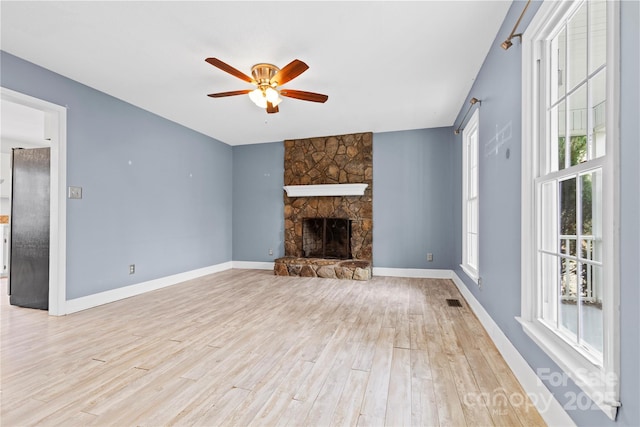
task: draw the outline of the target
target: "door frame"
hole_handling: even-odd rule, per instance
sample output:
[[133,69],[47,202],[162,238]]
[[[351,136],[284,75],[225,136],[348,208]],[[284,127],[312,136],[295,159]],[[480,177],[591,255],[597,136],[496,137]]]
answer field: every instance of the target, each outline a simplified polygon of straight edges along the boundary
[[49,315],[57,316],[66,315],[66,181],[67,111],[66,107],[55,104],[18,92],[0,86],[0,96],[2,100],[24,105],[45,112],[45,137],[51,141],[50,190],[49,283]]

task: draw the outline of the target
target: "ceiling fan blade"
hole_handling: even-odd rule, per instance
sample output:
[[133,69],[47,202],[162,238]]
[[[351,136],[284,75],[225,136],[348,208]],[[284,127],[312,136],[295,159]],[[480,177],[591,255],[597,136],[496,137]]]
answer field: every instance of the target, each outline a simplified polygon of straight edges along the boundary
[[271,102],[267,102],[267,106],[266,109],[267,113],[271,114],[273,113],[277,113],[279,110],[277,104],[275,107]]
[[283,85],[301,74],[309,68],[307,64],[297,59],[295,59],[284,67],[273,76],[270,80],[271,84],[275,83],[280,86]]
[[213,98],[227,97],[228,96],[242,95],[250,93],[253,90],[236,90],[238,91],[233,91],[217,93],[210,94],[206,95]]
[[286,89],[280,90],[280,95],[282,96],[308,101],[323,103],[327,101],[328,97],[327,95],[316,93],[303,91]]
[[231,66],[216,58],[206,58],[205,61],[214,66],[249,83],[254,83],[253,79],[242,72]]

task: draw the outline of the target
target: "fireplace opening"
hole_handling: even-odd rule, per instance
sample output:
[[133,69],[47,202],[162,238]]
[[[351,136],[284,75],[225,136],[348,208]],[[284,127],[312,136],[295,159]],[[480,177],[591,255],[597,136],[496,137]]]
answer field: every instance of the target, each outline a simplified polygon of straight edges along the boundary
[[302,235],[303,243],[303,256],[309,258],[351,259],[351,249],[350,245],[351,235],[351,220],[338,218],[305,218],[303,221],[303,231]]

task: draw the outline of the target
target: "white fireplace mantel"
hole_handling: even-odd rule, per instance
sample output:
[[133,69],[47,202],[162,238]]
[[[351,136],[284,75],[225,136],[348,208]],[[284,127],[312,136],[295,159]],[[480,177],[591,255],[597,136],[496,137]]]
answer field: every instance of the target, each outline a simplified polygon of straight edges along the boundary
[[289,197],[303,197],[326,196],[362,196],[368,184],[364,183],[355,183],[351,184],[332,184],[310,185],[297,185],[285,186],[283,187]]

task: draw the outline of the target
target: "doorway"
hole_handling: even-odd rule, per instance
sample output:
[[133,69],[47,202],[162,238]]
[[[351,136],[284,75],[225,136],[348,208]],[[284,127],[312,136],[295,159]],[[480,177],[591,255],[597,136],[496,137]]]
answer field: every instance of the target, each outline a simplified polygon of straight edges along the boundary
[[[50,315],[66,315],[65,303],[66,299],[66,155],[66,108],[55,104],[4,88],[0,88],[2,106],[7,106],[7,111],[20,108],[37,112],[43,115],[44,122],[42,140],[44,145],[50,144],[50,183],[49,250],[49,298],[48,311]],[[6,151],[5,145],[19,144],[24,146],[29,141],[20,141],[18,137],[12,144],[5,144],[4,130],[11,120],[19,120],[3,111],[2,115],[3,135],[2,139],[3,145],[2,152]]]

